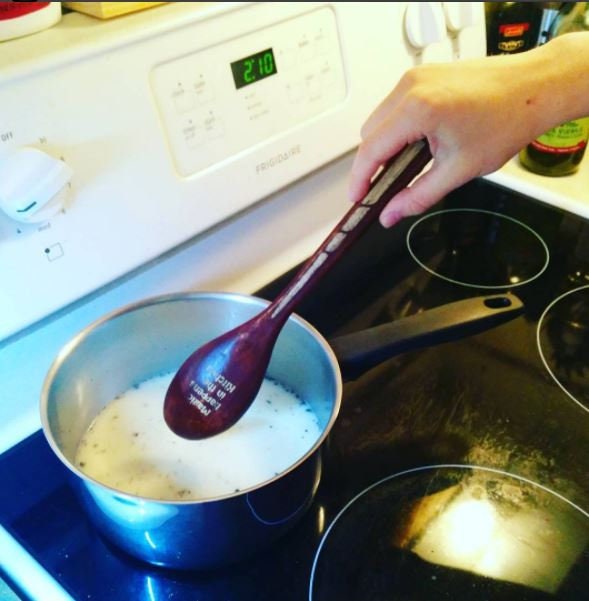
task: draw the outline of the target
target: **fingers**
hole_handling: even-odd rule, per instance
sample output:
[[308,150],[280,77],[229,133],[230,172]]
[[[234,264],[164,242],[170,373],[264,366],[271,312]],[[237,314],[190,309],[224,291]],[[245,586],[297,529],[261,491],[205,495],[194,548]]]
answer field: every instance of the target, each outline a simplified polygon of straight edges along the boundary
[[356,202],[361,200],[365,196],[369,189],[372,178],[380,166],[389,158],[395,154],[405,146],[405,142],[400,139],[393,140],[383,140],[378,144],[374,144],[369,147],[364,149],[360,147],[357,153],[352,166],[349,187],[349,196],[352,201]]
[[424,137],[418,131],[407,129],[404,122],[397,121],[395,114],[391,113],[386,121],[381,123],[377,130],[361,143],[357,151],[351,170],[349,188],[349,196],[352,201],[356,202],[362,199],[368,191],[372,177],[383,164],[408,144]]
[[382,225],[388,228],[394,225],[406,217],[423,213],[444,197],[448,193],[471,179],[471,175],[464,169],[456,168],[451,161],[444,163],[436,160],[431,169],[417,178],[410,187],[401,191],[390,200],[381,213],[379,218]]

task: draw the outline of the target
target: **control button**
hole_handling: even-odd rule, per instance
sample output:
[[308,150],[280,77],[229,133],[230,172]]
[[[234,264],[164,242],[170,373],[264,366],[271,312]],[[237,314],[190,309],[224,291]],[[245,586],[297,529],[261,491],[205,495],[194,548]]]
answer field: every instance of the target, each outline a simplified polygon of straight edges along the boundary
[[204,127],[207,139],[214,139],[219,138],[224,136],[224,126],[222,120],[211,113],[205,118],[204,123]]
[[201,75],[199,79],[194,83],[194,89],[197,100],[200,105],[213,101],[214,97],[214,93],[211,84],[206,81]]
[[176,111],[179,113],[184,113],[193,110],[196,106],[196,98],[194,93],[188,92],[182,87],[178,87],[172,94],[172,96]]
[[310,101],[314,101],[318,100],[321,96],[321,83],[318,76],[314,74],[309,74],[306,78],[307,95],[308,95]]
[[289,70],[293,68],[295,64],[296,60],[295,52],[292,48],[289,48],[279,51],[278,55],[278,59],[277,70],[280,72]]
[[200,147],[205,140],[204,128],[190,121],[183,129],[182,132],[184,139],[188,147],[193,148]]
[[315,46],[311,44],[307,38],[303,38],[299,43],[299,50],[302,61],[307,61],[314,57]]
[[0,159],[0,208],[9,216],[18,221],[28,223],[36,223],[45,221],[58,212],[64,207],[73,173],[71,168],[63,161],[35,148],[25,147],[14,150]]
[[322,80],[324,89],[329,89],[335,82],[335,73],[328,61],[325,61],[320,68],[320,76]]
[[442,41],[446,38],[446,24],[443,10],[440,2],[409,2],[405,14],[405,30],[408,40],[412,46],[419,49],[423,49],[432,44],[438,43]]
[[327,38],[322,32],[319,32],[315,39],[316,53],[319,55],[324,55],[328,53],[329,47],[328,43]]
[[469,27],[477,24],[479,15],[476,5],[478,3],[470,2],[442,2],[447,28],[453,32],[458,32],[467,27]]
[[246,109],[249,121],[255,121],[269,114],[269,109],[267,104],[263,97],[259,97],[253,89],[250,93],[245,95],[244,97]]
[[287,93],[288,97],[291,103],[296,104],[300,103],[304,97],[304,90],[302,82],[298,82],[290,83],[286,85]]

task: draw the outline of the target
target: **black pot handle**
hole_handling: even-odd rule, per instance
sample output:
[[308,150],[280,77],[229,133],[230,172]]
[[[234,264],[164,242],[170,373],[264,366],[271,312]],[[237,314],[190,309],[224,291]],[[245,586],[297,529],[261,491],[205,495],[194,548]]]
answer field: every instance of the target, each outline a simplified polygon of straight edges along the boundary
[[523,313],[524,307],[520,299],[510,294],[500,295],[482,296],[454,302],[431,309],[382,325],[331,339],[330,344],[337,357],[344,376],[348,378],[358,377],[363,372],[385,360],[401,353],[463,338],[479,333],[507,322]]

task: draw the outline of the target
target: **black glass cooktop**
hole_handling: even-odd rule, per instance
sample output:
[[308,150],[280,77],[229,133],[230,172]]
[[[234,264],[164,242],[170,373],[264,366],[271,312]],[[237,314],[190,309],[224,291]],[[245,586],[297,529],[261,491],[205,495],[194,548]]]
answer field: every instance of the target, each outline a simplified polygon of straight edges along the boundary
[[[589,225],[582,219],[479,180],[462,187],[425,216],[408,220],[390,232],[375,225],[297,311],[329,338],[400,318],[458,300],[494,292],[514,294],[524,303],[524,314],[496,328],[458,341],[407,351],[346,382],[341,413],[323,447],[323,473],[315,500],[306,516],[272,547],[240,564],[209,572],[185,573],[152,567],[127,557],[95,534],[68,484],[66,472],[38,432],[0,457],[0,522],[75,599],[230,601],[367,601],[441,599],[582,599],[589,588],[589,363]],[[293,274],[287,274],[258,293],[272,299]]]

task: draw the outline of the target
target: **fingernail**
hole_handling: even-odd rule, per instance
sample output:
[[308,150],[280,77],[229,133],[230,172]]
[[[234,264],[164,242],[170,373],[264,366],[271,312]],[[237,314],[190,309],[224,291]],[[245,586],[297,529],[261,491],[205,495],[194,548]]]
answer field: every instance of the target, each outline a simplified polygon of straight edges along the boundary
[[394,210],[383,211],[379,218],[381,225],[386,228],[390,228],[400,221],[403,217],[400,211],[392,209]]
[[353,202],[357,202],[359,196],[356,188],[354,185],[350,184],[348,188],[348,194],[349,200]]

